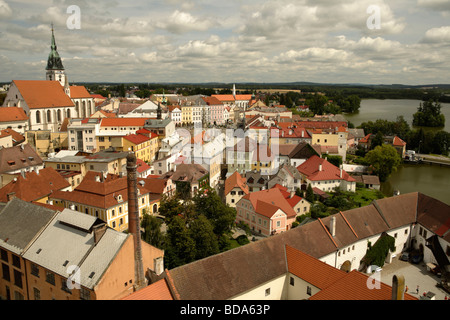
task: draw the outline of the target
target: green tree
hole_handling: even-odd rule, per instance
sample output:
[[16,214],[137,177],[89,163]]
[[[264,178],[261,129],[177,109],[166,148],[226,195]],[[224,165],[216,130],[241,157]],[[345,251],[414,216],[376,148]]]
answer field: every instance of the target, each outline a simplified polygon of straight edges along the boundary
[[432,152],[436,154],[441,154],[446,156],[449,154],[450,144],[450,133],[449,133],[445,131],[439,131],[434,134],[432,145],[432,149],[433,148]]
[[159,219],[146,213],[144,213],[141,223],[141,226],[144,232],[143,231],[142,239],[146,242],[158,248],[162,248],[163,244],[164,237],[161,230],[162,221]]
[[312,98],[306,99],[306,103],[309,107],[312,112],[316,114],[321,115],[325,113],[325,106],[328,102],[328,98],[327,97],[323,95],[316,94],[311,97]]
[[199,215],[204,215],[212,224],[214,228],[214,233],[219,236],[231,231],[232,228],[236,219],[236,210],[223,203],[216,191],[210,188],[205,188],[207,189],[202,189],[202,192],[198,192],[193,198],[194,207],[195,212]]
[[219,248],[218,239],[213,230],[213,226],[209,220],[203,215],[200,215],[191,223],[189,228],[190,236],[195,242],[195,247],[196,251],[195,260],[200,259],[219,253]]
[[445,116],[441,112],[441,104],[436,101],[430,100],[420,104],[417,111],[413,116],[413,126],[436,127],[443,127],[445,124]]
[[366,154],[365,159],[370,165],[374,171],[379,177],[380,181],[382,182],[386,181],[390,174],[396,170],[400,166],[401,162],[401,158],[394,147],[388,144],[383,144],[370,151]]
[[191,262],[195,260],[196,254],[196,245],[195,241],[191,238],[189,230],[186,226],[184,218],[179,216],[175,216],[170,222],[168,226],[164,249],[165,251],[165,261],[167,268],[171,269]]
[[308,184],[307,190],[306,191],[306,195],[305,197],[308,202],[313,203],[315,200],[315,198],[313,190],[311,184]]
[[176,196],[169,196],[163,195],[160,202],[159,214],[165,217],[167,223],[170,223],[170,220],[176,216],[181,215],[184,213],[185,209]]

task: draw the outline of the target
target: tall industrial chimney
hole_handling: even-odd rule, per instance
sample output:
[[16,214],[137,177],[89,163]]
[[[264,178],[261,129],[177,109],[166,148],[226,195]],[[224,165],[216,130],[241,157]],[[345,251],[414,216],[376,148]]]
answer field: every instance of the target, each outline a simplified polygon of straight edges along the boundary
[[135,154],[132,152],[127,155],[127,175],[128,197],[128,227],[129,233],[133,235],[134,247],[135,273],[135,281],[134,285],[136,290],[145,286],[146,284],[144,272],[142,253],[140,233],[140,225],[138,201],[137,182],[137,178],[136,169],[137,167]]

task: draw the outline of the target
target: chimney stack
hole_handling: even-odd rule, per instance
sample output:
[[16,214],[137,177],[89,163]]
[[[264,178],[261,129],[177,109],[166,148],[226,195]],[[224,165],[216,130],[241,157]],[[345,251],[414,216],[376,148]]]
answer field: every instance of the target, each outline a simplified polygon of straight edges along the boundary
[[401,275],[394,275],[392,281],[392,300],[404,300],[405,284],[405,280],[403,276]]
[[128,227],[129,233],[133,235],[134,247],[135,271],[135,290],[138,290],[146,285],[145,280],[141,245],[140,230],[140,224],[137,185],[137,178],[136,169],[137,167],[135,154],[132,152],[127,155],[127,174],[128,196]]
[[333,215],[330,220],[330,232],[333,237],[335,237],[336,227],[336,219]]
[[93,227],[94,239],[95,244],[97,244],[105,233],[107,228],[105,223],[103,223],[99,225]]

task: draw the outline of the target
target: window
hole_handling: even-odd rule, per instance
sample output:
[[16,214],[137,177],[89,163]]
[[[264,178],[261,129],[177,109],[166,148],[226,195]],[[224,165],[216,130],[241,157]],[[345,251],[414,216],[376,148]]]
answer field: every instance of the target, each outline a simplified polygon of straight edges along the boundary
[[13,254],[12,257],[13,258],[12,261],[13,266],[18,267],[16,268],[21,268],[21,266],[20,257],[17,256]]
[[296,285],[294,283],[295,281],[293,277],[290,277],[290,285],[292,286]]
[[86,289],[83,287],[81,287],[80,292],[80,299],[83,300],[90,300],[90,291]]
[[4,262],[8,262],[8,254],[6,250],[2,249],[0,249],[1,254],[0,255],[1,260],[6,261]]
[[265,291],[265,296],[269,296],[270,294],[270,288],[267,288]]
[[10,280],[10,275],[9,266],[5,264],[2,264],[2,278],[7,281],[9,282]]
[[49,284],[55,285],[55,276],[52,272],[46,271],[46,282],[51,283]]
[[61,279],[61,290],[62,290],[66,292],[71,294],[72,293],[70,289],[69,289],[67,285],[67,281],[65,279]]
[[39,267],[35,264],[31,263],[31,274],[37,277],[39,277]]
[[20,271],[14,270],[14,285],[20,288],[22,288],[22,273]]
[[307,286],[307,293],[310,297],[312,293],[311,287],[309,286]]
[[34,298],[34,300],[40,300],[40,290],[36,288],[33,288]]

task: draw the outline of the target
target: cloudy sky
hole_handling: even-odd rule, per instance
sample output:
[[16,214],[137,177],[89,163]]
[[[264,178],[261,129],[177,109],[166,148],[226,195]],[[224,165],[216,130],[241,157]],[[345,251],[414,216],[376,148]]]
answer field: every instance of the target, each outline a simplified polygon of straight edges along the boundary
[[344,83],[390,84],[395,83],[411,84],[450,83],[450,0],[248,0],[136,0],[132,1],[110,0],[0,0],[0,81],[10,81],[14,79],[45,79],[45,66],[50,49],[51,23],[54,24],[57,45],[70,81],[153,82],[285,82],[300,81]]

